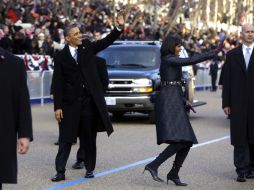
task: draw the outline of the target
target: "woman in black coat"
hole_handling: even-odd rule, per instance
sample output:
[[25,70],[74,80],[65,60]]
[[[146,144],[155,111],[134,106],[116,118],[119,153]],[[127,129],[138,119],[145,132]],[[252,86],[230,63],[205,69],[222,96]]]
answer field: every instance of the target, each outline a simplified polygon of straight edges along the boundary
[[192,145],[198,143],[185,109],[187,104],[185,103],[181,84],[182,72],[182,66],[193,65],[200,62],[213,58],[218,50],[197,55],[195,55],[189,58],[179,58],[179,54],[182,46],[181,40],[177,37],[168,35],[165,39],[161,47],[161,64],[160,68],[161,82],[161,89],[156,100],[155,107],[156,121],[157,143],[159,145],[163,143],[170,144],[155,160],[145,166],[145,170],[150,172],[154,180],[161,182],[164,181],[158,177],[158,167],[170,157],[176,154],[175,160],[172,168],[167,175],[167,183],[169,179],[174,182],[177,186],[186,186],[186,183],[182,183],[179,178],[178,173]]

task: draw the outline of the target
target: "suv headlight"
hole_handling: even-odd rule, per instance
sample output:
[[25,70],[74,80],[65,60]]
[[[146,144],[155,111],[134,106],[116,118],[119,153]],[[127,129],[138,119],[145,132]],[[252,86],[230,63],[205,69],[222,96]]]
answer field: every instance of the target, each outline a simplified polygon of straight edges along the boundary
[[138,86],[133,88],[133,92],[142,93],[146,93],[153,92],[152,84],[152,80],[146,78],[143,78],[139,79],[134,79],[133,82],[134,85],[136,85]]
[[153,92],[153,88],[151,87],[145,87],[141,88],[133,88],[133,92],[144,93],[148,93]]
[[146,78],[143,78],[139,79],[135,79],[133,80],[133,84],[145,86],[152,86],[152,80]]

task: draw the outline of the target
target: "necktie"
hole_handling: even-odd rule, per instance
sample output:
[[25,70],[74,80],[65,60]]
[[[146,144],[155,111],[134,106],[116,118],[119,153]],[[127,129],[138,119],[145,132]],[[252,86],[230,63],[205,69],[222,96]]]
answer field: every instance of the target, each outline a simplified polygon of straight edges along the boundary
[[73,57],[75,60],[77,64],[77,58],[78,54],[77,49],[75,49]]
[[248,66],[250,59],[251,54],[250,53],[250,48],[246,48],[245,60],[246,66],[246,70],[248,67]]

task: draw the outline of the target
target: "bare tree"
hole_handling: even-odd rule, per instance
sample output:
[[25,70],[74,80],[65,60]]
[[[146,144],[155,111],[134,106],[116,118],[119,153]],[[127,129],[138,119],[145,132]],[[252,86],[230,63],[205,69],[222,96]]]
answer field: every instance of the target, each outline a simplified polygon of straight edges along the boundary
[[166,33],[166,35],[170,32],[176,23],[176,19],[180,11],[182,13],[183,0],[172,0],[170,4],[169,12],[168,14],[168,18],[170,25],[169,23],[168,29]]

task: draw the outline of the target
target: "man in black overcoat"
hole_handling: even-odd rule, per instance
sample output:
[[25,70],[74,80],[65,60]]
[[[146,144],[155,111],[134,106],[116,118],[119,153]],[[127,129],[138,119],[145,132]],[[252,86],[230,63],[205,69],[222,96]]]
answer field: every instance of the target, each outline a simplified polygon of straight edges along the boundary
[[[103,87],[103,89],[104,93],[105,93],[108,87],[109,81],[109,79],[106,64],[106,60],[103,58],[97,56],[93,56],[92,60],[91,61],[95,63],[96,63],[96,65],[99,76],[100,81]],[[85,159],[85,147],[83,147],[84,145],[85,136],[83,133],[79,133],[79,138],[80,142],[79,146],[80,146],[77,152],[76,159],[77,159],[75,163],[72,166],[73,169],[81,169],[84,167]]]
[[[99,75],[99,78],[103,86],[103,89],[105,93],[108,87],[109,81],[109,80],[106,63],[106,60],[103,58],[97,56],[93,56],[93,57],[91,61],[95,63],[96,63],[97,70]],[[72,168],[75,169],[81,169],[84,167],[85,157],[85,150],[83,146],[84,138],[84,134],[81,134],[79,133],[80,144],[78,145],[80,146],[77,152],[76,158],[76,162],[73,164]],[[53,96],[53,90],[54,92],[53,85],[53,80],[52,82],[50,92],[52,100],[54,99]],[[55,145],[59,145],[59,141],[58,139],[56,143],[55,141]]]
[[25,154],[28,150],[30,141],[33,139],[32,132],[32,124],[30,103],[26,77],[26,73],[23,61],[9,52],[1,48],[0,49],[0,84],[1,88],[0,99],[0,143],[2,147],[1,151],[0,162],[0,190],[2,187],[2,183],[17,183],[17,149],[19,154]]
[[238,173],[237,181],[241,182],[245,182],[247,178],[254,178],[254,53],[253,49],[254,45],[254,25],[246,24],[242,26],[241,36],[242,40],[242,44],[236,48],[228,52],[226,56],[226,61],[224,67],[223,81],[222,102],[224,111],[226,115],[230,115],[230,121],[231,143],[234,147],[234,166],[235,164],[237,175]]
[[65,28],[64,34],[67,44],[64,48],[54,56],[54,63],[55,65],[53,77],[54,89],[54,104],[55,116],[60,126],[59,149],[55,160],[57,174],[50,180],[55,182],[65,180],[65,168],[70,152],[72,144],[80,134],[84,134],[84,140],[83,145],[85,152],[85,164],[86,172],[85,177],[90,178],[94,177],[93,172],[95,168],[96,158],[96,136],[97,132],[104,131],[109,135],[114,131],[108,114],[104,97],[104,91],[102,82],[100,80],[99,74],[94,57],[98,52],[106,48],[114,42],[120,35],[124,26],[125,11],[121,11],[117,17],[117,25],[109,35],[103,39],[95,42],[92,42],[86,39],[82,41],[82,36],[79,28],[75,24],[71,24]]

